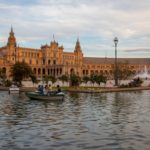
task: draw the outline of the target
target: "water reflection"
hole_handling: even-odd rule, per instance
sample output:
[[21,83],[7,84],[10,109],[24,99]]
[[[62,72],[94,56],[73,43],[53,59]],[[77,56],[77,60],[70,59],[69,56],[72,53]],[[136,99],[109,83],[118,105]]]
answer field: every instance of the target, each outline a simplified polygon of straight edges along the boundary
[[[1,113],[5,119],[5,120],[7,123],[7,125],[14,125],[18,123],[18,122],[21,118],[25,118],[27,114],[26,102],[24,100],[23,97],[22,97],[18,95],[9,95],[11,96],[6,96],[2,97],[2,101],[3,101],[1,108]],[[21,100],[22,98],[23,100]]]
[[132,113],[132,109],[129,108],[132,108],[133,99],[132,98],[130,95],[131,94],[125,93],[127,94],[123,93],[115,93],[113,102],[112,103],[112,112],[113,118],[115,118],[119,119],[120,114],[122,118],[122,115],[127,116],[128,116],[128,114]]
[[111,93],[95,94],[73,93],[66,93],[65,101],[57,102],[32,101],[27,98],[23,92],[21,95],[9,95],[5,92],[0,92],[0,142],[0,149],[40,149],[72,149],[99,149],[134,149],[138,150],[141,149],[148,150],[150,141],[149,125],[150,121],[149,114],[150,116],[150,96],[149,91],[144,91],[140,92]]

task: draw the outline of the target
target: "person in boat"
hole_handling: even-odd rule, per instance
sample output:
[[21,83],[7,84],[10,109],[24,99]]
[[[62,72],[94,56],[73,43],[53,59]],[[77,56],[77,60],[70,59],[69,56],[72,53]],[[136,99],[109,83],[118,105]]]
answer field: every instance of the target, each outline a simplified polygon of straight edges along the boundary
[[48,88],[47,84],[46,84],[43,90],[44,94],[44,95],[48,95]]
[[44,94],[44,90],[43,85],[40,85],[38,91],[39,89],[40,94],[44,95],[42,94]]
[[50,83],[48,86],[48,95],[51,95],[52,93],[52,87]]
[[52,87],[50,83],[48,87],[49,92],[53,91],[52,90]]
[[38,85],[37,91],[40,92],[40,86],[42,85]]
[[61,91],[61,89],[59,85],[57,85],[57,93],[60,93]]

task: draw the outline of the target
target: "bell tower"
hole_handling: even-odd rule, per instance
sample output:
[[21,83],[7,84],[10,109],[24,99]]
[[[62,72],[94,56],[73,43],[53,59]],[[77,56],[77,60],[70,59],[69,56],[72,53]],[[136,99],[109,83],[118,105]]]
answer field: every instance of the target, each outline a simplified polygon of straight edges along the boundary
[[16,38],[15,38],[12,26],[11,25],[11,30],[9,34],[7,45],[7,60],[10,62],[15,63],[16,62],[17,52],[16,54],[17,47],[15,46],[17,46],[16,42]]
[[83,62],[83,56],[82,49],[81,48],[79,39],[77,37],[77,39],[74,51],[75,59],[76,73],[77,75],[81,75],[82,74],[82,70],[81,70]]
[[78,52],[82,53],[81,46],[80,45],[79,38],[77,38],[77,39],[74,52],[76,53],[80,53]]
[[11,25],[11,30],[9,34],[7,45],[9,48],[13,48],[16,47],[16,38],[15,38],[12,26]]

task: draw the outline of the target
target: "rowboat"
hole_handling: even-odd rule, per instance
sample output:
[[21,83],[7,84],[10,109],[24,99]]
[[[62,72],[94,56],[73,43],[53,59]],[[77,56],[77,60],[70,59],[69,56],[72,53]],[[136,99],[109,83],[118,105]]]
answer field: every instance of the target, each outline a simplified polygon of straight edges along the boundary
[[64,93],[62,92],[58,92],[60,93],[53,92],[47,95],[41,94],[38,92],[26,92],[26,96],[33,100],[63,100],[64,98]]

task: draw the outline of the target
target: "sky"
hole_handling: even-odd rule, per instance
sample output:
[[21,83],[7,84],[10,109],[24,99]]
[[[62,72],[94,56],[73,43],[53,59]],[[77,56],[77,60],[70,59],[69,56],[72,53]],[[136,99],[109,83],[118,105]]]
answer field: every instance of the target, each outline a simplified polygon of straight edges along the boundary
[[53,36],[60,46],[63,45],[65,51],[69,52],[73,52],[77,38],[79,38],[81,46],[83,52],[85,57],[115,57],[115,49],[113,40],[116,36],[119,39],[117,47],[117,56],[121,58],[123,57],[128,58],[150,58],[150,0],[0,0],[0,47],[6,44],[10,30],[11,26],[13,26],[18,45],[22,47],[40,48],[41,45],[48,44],[53,40]]

